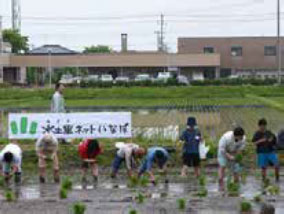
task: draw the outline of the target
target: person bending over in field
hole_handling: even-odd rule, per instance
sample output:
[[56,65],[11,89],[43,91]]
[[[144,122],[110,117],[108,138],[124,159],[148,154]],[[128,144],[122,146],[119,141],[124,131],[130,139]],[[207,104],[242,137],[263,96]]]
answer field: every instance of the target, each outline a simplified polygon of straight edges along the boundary
[[278,158],[276,152],[276,145],[277,141],[276,137],[271,131],[267,130],[267,121],[264,119],[260,119],[258,123],[259,129],[255,133],[253,137],[252,141],[256,146],[257,157],[258,161],[258,165],[262,170],[262,179],[265,180],[266,178],[266,171],[268,166],[271,165],[274,167],[275,171],[275,178],[278,183],[279,179],[279,163]]
[[39,176],[40,183],[45,183],[46,179],[46,172],[47,160],[52,160],[53,164],[53,170],[54,182],[59,183],[60,180],[59,171],[58,148],[58,141],[54,135],[50,133],[46,133],[39,138],[36,143],[36,150],[38,158]]
[[21,172],[22,155],[22,151],[20,147],[15,143],[17,142],[13,140],[12,143],[10,143],[4,147],[2,151],[0,153],[0,163],[2,166],[2,173],[4,177],[6,183],[8,184],[11,178],[14,176],[15,183],[20,183],[21,181],[21,176],[22,170]]
[[135,159],[143,157],[146,153],[145,149],[138,146],[138,145],[131,143],[126,144],[120,145],[120,146],[117,152],[114,160],[112,166],[112,172],[111,177],[114,178],[115,178],[117,174],[121,164],[125,161],[126,166],[128,175],[130,178],[133,174],[133,170],[135,166]]
[[242,151],[244,150],[246,142],[245,132],[242,127],[237,127],[233,131],[229,131],[224,134],[221,138],[219,142],[218,151],[219,174],[219,183],[222,188],[224,185],[225,168],[229,168],[234,174],[234,180],[235,182],[239,182],[239,173],[241,169],[241,168],[238,162],[238,156],[240,156]]
[[[156,182],[154,174],[152,168],[154,163],[156,163],[161,170],[166,174],[166,162],[167,162],[169,158],[169,154],[166,149],[165,149],[161,147],[151,147],[153,148],[149,148],[145,159],[141,166],[139,170],[138,177],[140,177],[145,173],[149,174],[151,182],[154,184],[156,184]],[[166,178],[165,182],[168,183],[168,181]]]
[[87,182],[87,173],[89,166],[91,167],[92,173],[94,183],[95,185],[98,181],[98,176],[99,174],[97,160],[97,156],[102,153],[103,153],[103,149],[100,145],[98,141],[94,139],[87,139],[80,143],[78,148],[79,150],[79,154],[82,160],[82,172],[83,170],[82,182],[85,183]]
[[200,160],[199,149],[199,145],[201,141],[201,136],[200,132],[196,126],[197,126],[196,119],[193,117],[189,117],[187,121],[187,128],[183,133],[180,138],[181,141],[184,141],[183,150],[183,166],[181,174],[182,178],[186,176],[187,167],[194,167],[194,173],[197,178],[200,174]]

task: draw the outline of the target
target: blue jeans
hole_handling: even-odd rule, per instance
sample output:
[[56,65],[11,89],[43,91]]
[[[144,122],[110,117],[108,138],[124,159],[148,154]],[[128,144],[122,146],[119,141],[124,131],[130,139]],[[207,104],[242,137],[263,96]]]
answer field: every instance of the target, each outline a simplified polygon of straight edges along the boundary
[[116,155],[112,165],[113,170],[113,174],[114,172],[116,174],[118,171],[120,167],[120,166],[125,159],[120,157],[117,155]]

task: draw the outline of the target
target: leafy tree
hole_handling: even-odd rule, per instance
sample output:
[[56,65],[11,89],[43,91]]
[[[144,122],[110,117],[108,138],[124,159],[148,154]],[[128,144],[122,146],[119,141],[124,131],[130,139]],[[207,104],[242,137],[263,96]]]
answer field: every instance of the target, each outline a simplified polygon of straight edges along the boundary
[[11,44],[12,48],[12,53],[19,53],[22,51],[27,52],[28,50],[28,37],[24,36],[21,35],[18,30],[8,29],[6,29],[2,31],[3,36],[3,40],[4,42],[8,42]]
[[82,52],[85,53],[111,53],[112,51],[112,49],[108,46],[104,45],[100,45],[94,46],[93,45],[89,47],[85,47],[84,51]]

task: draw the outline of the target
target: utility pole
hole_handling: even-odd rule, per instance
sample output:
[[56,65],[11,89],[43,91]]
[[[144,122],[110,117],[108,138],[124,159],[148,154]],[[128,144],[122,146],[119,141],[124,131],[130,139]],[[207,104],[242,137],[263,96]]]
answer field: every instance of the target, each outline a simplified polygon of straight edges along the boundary
[[13,0],[11,1],[12,17],[12,29],[14,30],[18,30],[20,33],[21,29],[21,13],[20,4],[20,0]]
[[280,27],[281,21],[281,17],[280,17],[281,15],[280,0],[277,0],[277,38],[278,60],[277,59],[278,63],[278,84],[280,85],[282,81],[282,75],[281,77],[282,71],[282,55],[281,40],[280,35],[281,37],[281,25]]
[[158,22],[160,26],[160,29],[157,31],[155,31],[155,34],[157,34],[157,43],[158,51],[163,52],[167,51],[166,50],[164,41],[165,34],[164,29],[165,23],[164,16],[165,15],[161,14],[160,19]]
[[160,32],[160,36],[161,48],[163,52],[164,50],[164,16],[165,15],[161,14],[160,26],[161,28]]

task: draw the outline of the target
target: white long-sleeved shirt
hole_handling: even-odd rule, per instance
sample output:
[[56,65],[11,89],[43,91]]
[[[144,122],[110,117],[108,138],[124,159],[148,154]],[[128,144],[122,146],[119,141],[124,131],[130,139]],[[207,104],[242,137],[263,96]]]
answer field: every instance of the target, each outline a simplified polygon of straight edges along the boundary
[[131,170],[132,166],[131,165],[133,156],[133,152],[134,150],[139,148],[139,146],[135,144],[126,144],[120,148],[119,149],[117,152],[117,154],[120,158],[124,158],[126,163],[126,166],[128,170]]
[[65,104],[64,99],[62,94],[61,94],[57,91],[56,91],[53,96],[51,102],[51,112],[54,113],[65,113]]
[[228,131],[222,136],[219,142],[218,151],[218,156],[222,155],[222,156],[226,154],[227,153],[231,154],[236,152],[241,151],[245,148],[246,142],[246,137],[244,136],[242,140],[237,142],[235,142],[235,139],[233,131]]

